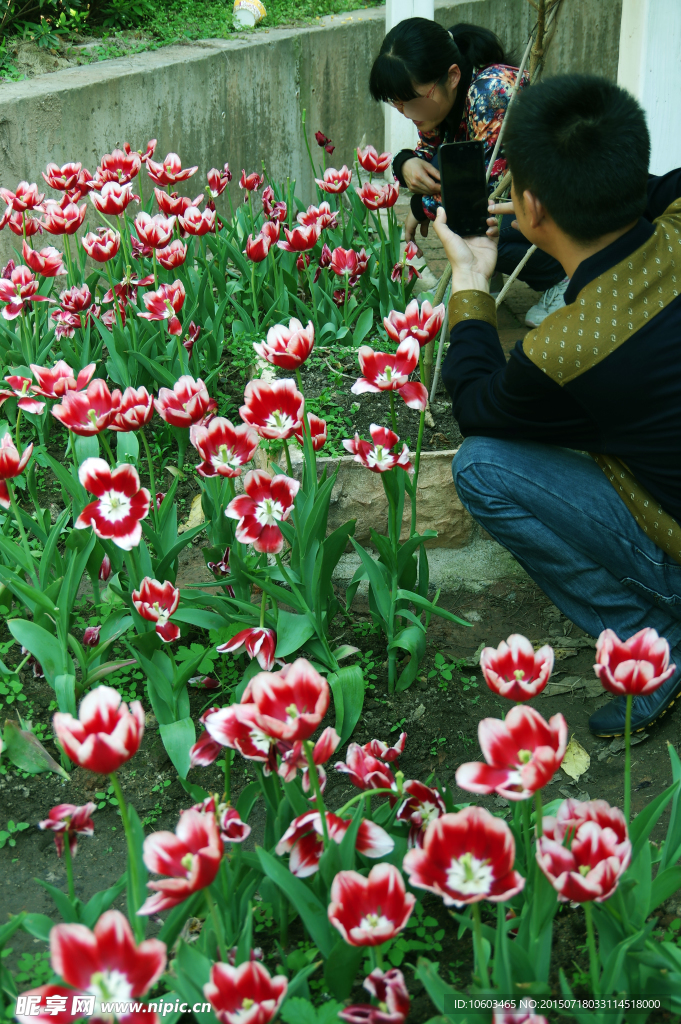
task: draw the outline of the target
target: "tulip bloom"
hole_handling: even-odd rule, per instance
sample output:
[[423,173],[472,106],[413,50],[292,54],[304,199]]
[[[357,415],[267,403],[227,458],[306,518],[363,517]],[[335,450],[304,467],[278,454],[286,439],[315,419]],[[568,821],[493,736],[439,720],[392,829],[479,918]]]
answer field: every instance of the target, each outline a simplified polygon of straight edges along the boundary
[[161,831],[153,833],[145,838],[143,846],[143,860],[148,870],[169,877],[160,881],[147,883],[147,887],[154,892],[138,911],[138,915],[152,915],[180,904],[191,895],[210,886],[217,874],[223,852],[223,848],[214,815],[202,814],[192,809],[181,814],[175,832]]
[[206,209],[202,212],[195,206],[190,206],[183,215],[178,215],[178,221],[182,230],[188,234],[196,236],[202,236],[210,232],[215,233],[215,219],[216,215],[215,210]]
[[115,256],[119,251],[121,239],[119,233],[107,228],[99,228],[97,233],[91,232],[85,235],[81,240],[84,248],[89,256],[96,261],[102,263],[106,262]]
[[166,269],[172,270],[184,264],[187,254],[187,246],[181,240],[175,240],[169,245],[157,251],[157,259],[160,265]]
[[199,194],[196,198],[192,199],[190,197],[180,196],[175,192],[169,194],[161,189],[155,188],[154,193],[161,213],[167,217],[183,215],[191,206],[199,206],[203,199],[203,194]]
[[419,345],[415,339],[409,337],[399,344],[396,354],[376,352],[369,346],[361,346],[357,353],[363,376],[357,380],[351,389],[353,394],[376,393],[383,391],[398,391],[408,407],[423,411],[426,407],[428,399],[427,389],[419,382],[409,382],[409,377],[419,363]]
[[444,814],[430,823],[425,835],[422,848],[414,848],[408,851],[403,862],[403,869],[409,876],[410,886],[431,891],[442,897],[445,906],[463,906],[486,899],[496,902],[509,900],[524,888],[525,880],[513,868],[515,856],[515,843],[510,829],[504,821],[494,817],[485,808],[470,806],[457,813]]
[[220,171],[216,168],[211,168],[207,173],[207,180],[209,187],[212,199],[218,198],[224,192],[232,178],[232,174],[229,168],[229,164],[225,162],[223,171]]
[[[289,869],[294,876],[301,878],[308,877],[318,871],[320,858],[323,852],[323,832],[320,811],[312,810],[294,820],[279,841],[274,851],[279,855],[289,854]],[[370,821],[363,819],[359,827],[355,844],[357,851],[370,859],[381,859],[389,855],[394,848],[394,841],[384,829]],[[325,815],[329,839],[340,844],[351,822],[327,811]]]
[[300,486],[300,482],[283,474],[273,475],[263,470],[250,470],[244,478],[244,494],[238,495],[230,501],[225,512],[225,516],[238,520],[235,536],[240,543],[253,544],[255,551],[277,554],[283,549],[284,541],[278,523],[288,518],[294,506],[294,500]]
[[215,649],[220,653],[231,654],[237,656],[245,651],[250,659],[257,658],[260,667],[265,671],[269,671],[273,667],[277,639],[275,631],[269,628],[261,627],[250,627],[242,630],[228,641]]
[[198,166],[182,169],[180,157],[176,154],[171,152],[166,157],[162,163],[154,162],[148,157],[146,161],[148,173],[151,180],[156,184],[162,187],[186,180],[197,172]]
[[189,427],[193,424],[197,423],[216,408],[217,404],[209,395],[203,381],[199,379],[195,380],[189,375],[182,375],[172,389],[161,388],[157,397],[154,401],[155,407],[161,418],[172,425],[182,427]]
[[[127,1024],[159,1024],[159,1014],[140,1010],[138,1000],[154,986],[166,968],[166,947],[162,940],[151,938],[136,945],[130,924],[119,910],[107,910],[98,920],[93,931],[81,924],[58,924],[50,930],[51,969],[67,984],[51,983],[22,994],[28,1003],[27,1013],[16,1014],[21,1024],[42,1024],[59,1018],[68,1022],[84,1014],[87,1010],[73,1011],[76,999],[87,1000],[94,997],[94,1007],[88,1019],[94,1021],[119,1019]],[[102,1013],[102,1003],[111,1001],[117,1003],[117,1014]],[[55,1011],[46,1001],[51,998],[62,1001],[66,1009]],[[35,1012],[31,1004],[32,996],[35,1001]]]
[[433,309],[428,300],[424,300],[420,308],[417,299],[413,299],[407,306],[404,314],[394,310],[382,321],[389,337],[398,344],[408,337],[415,338],[421,347],[439,337],[445,315],[445,307],[443,302]]
[[[286,782],[291,782],[296,776],[299,769],[303,771],[302,786],[305,793],[310,793],[309,767],[302,743],[299,739],[287,750],[282,753],[282,748],[284,744],[280,742],[277,746],[281,756],[281,761],[277,770],[278,775]],[[327,727],[316,742],[313,749],[313,761],[316,767],[320,788],[323,793],[326,783],[326,773],[322,766],[334,753],[340,742],[340,738],[333,727]]]
[[275,196],[274,191],[270,185],[264,191],[262,196],[263,210],[265,214],[272,222],[281,223],[286,219],[287,213],[287,204],[283,201],[275,201]]
[[[190,749],[190,764],[192,768],[197,767],[205,767],[213,764],[222,752],[222,745],[215,741],[205,729]],[[214,713],[219,708],[210,708],[208,713]],[[201,722],[204,716],[201,716]]]
[[35,183],[31,184],[25,181],[20,181],[15,192],[5,188],[0,188],[0,196],[13,211],[22,213],[27,210],[38,209],[42,209],[42,205],[45,195],[38,192],[38,187]]
[[362,747],[363,751],[368,755],[388,763],[396,762],[404,751],[407,737],[406,733],[402,732],[396,744],[390,747],[384,742],[375,738]]
[[287,252],[304,252],[313,248],[319,240],[320,229],[317,223],[307,226],[295,226],[291,231],[288,227],[284,226],[284,232],[286,236],[286,240],[277,241],[278,247]]
[[109,686],[98,686],[87,694],[80,704],[77,719],[68,713],[56,712],[53,718],[53,726],[57,739],[70,759],[87,770],[102,774],[112,773],[133,757],[139,748],[144,733],[145,713],[139,700],[131,702],[130,707],[122,701],[119,693]]
[[261,437],[272,440],[288,440],[300,426],[303,417],[304,403],[303,395],[298,391],[292,379],[281,379],[268,382],[257,379],[248,382],[244,394],[244,404],[239,411],[242,420],[252,426]]
[[406,444],[403,444],[401,452],[397,453],[392,451],[399,441],[399,437],[391,430],[372,424],[370,430],[373,444],[360,438],[356,433],[354,439],[346,439],[342,441],[344,448],[353,455],[355,460],[374,472],[386,472],[399,466],[409,473],[413,473],[413,467],[409,460],[409,454]]
[[380,968],[376,968],[364,979],[363,986],[376,1000],[377,1005],[363,1004],[349,1006],[338,1012],[338,1017],[348,1024],[404,1024],[410,1009],[410,997],[401,971],[394,968],[384,973]]
[[180,312],[185,300],[185,289],[181,281],[177,279],[171,284],[161,284],[157,291],[146,292],[143,296],[143,301],[146,307],[146,312],[138,313],[138,317],[153,321],[168,321],[168,332],[173,335],[180,335],[182,331],[181,323],[176,314]]
[[3,317],[7,320],[13,320],[23,312],[28,303],[40,301],[50,301],[48,297],[37,294],[40,285],[28,267],[21,265],[12,269],[10,278],[0,278],[0,301],[7,304],[2,310]]
[[12,479],[21,474],[28,463],[33,450],[33,443],[29,444],[20,455],[10,434],[6,433],[0,439],[0,481],[4,482],[9,479]]
[[136,217],[134,223],[138,238],[143,245],[147,245],[154,249],[164,248],[171,240],[176,217],[165,217],[162,213],[152,216],[142,210]]
[[604,687],[615,694],[639,696],[651,693],[674,674],[677,665],[670,664],[670,649],[667,640],[661,637],[651,628],[644,628],[625,641],[620,641],[612,629],[606,629],[600,635],[597,643],[595,672]]
[[218,709],[212,709],[212,713],[207,713],[201,718],[209,735],[219,744],[239,751],[245,758],[266,764],[269,762],[273,739],[264,733],[259,723],[259,713],[254,703],[241,703]]
[[397,811],[396,820],[408,822],[410,826],[408,841],[409,847],[422,847],[425,832],[432,821],[445,814],[446,808],[442,798],[437,790],[429,787],[417,780],[409,780],[403,784],[403,792],[407,796]]
[[255,430],[246,424],[241,424],[235,427],[228,419],[221,417],[214,417],[205,425],[197,424],[191,427],[190,440],[203,460],[197,470],[202,477],[213,477],[217,475],[228,477],[236,477],[241,475],[242,467],[253,458],[259,444],[258,436]]
[[218,961],[211,966],[210,981],[203,986],[203,994],[210,1003],[220,1024],[268,1024],[277,1013],[286,995],[288,982],[284,975],[279,974],[272,977],[262,964],[251,959],[236,967]]
[[376,186],[369,182],[365,182],[361,189],[354,189],[366,208],[373,211],[381,209],[385,209],[394,206],[399,196],[399,185],[391,183],[387,183],[382,186]]
[[326,679],[319,674],[305,658],[299,658],[291,664],[286,664],[277,673],[261,672],[252,678],[244,695],[257,711],[257,722],[264,733],[276,740],[292,742],[308,739],[317,729],[328,709],[331,694]]
[[[324,446],[327,440],[327,422],[314,414],[308,413],[306,418],[309,426],[313,449],[316,453]],[[297,441],[304,446],[305,421],[302,421],[296,430],[294,435]]]
[[479,743],[487,764],[473,762],[460,765],[456,772],[457,785],[470,792],[486,794],[496,792],[510,800],[525,800],[550,781],[562,762],[568,742],[568,726],[562,714],[554,715],[547,723],[535,709],[528,705],[512,707],[504,721],[493,718],[482,719],[478,725]]
[[266,259],[272,242],[268,235],[261,232],[255,236],[249,234],[246,244],[246,247],[243,252],[251,262],[261,262]]
[[340,194],[346,191],[350,184],[352,177],[352,173],[345,164],[339,170],[332,168],[327,168],[324,172],[323,179],[315,179],[317,185],[325,192],[335,194]]
[[86,391],[66,390],[63,395],[61,404],[52,406],[51,412],[66,428],[81,436],[93,436],[108,426],[117,411],[117,406],[104,380],[94,379],[88,385]]
[[141,488],[137,470],[131,464],[124,464],[112,471],[107,463],[101,458],[92,457],[84,460],[79,467],[79,477],[81,484],[97,498],[85,507],[74,524],[76,529],[85,529],[91,526],[98,537],[112,540],[115,545],[127,551],[137,546],[141,538],[141,521],[148,516],[150,497],[148,489]]
[[554,653],[550,646],[546,645],[535,652],[531,642],[522,635],[514,634],[509,637],[507,642],[502,641],[497,649],[489,647],[483,649],[480,658],[480,665],[487,685],[494,692],[510,700],[524,701],[541,693],[547,684],[554,666]]
[[180,591],[169,581],[161,582],[146,576],[141,583],[139,591],[133,589],[131,597],[133,605],[142,618],[156,623],[155,631],[164,642],[171,642],[179,638],[180,630],[178,626],[168,621],[178,607],[180,598]]
[[387,152],[383,152],[379,155],[373,146],[369,145],[363,150],[357,149],[357,159],[363,169],[371,173],[383,173],[390,166],[392,159],[392,153]]
[[89,308],[92,302],[92,296],[86,283],[80,287],[74,286],[60,293],[59,299],[61,307],[66,313],[79,314]]
[[86,215],[87,206],[84,202],[80,207],[75,203],[66,202],[64,205],[48,199],[44,205],[44,217],[41,222],[43,228],[50,234],[74,234],[82,225]]
[[113,392],[112,399],[116,406],[116,412],[109,424],[109,429],[119,432],[128,432],[137,430],[150,421],[153,415],[153,399],[144,386],[137,389],[128,386],[122,394],[118,389]]
[[42,175],[47,184],[52,188],[59,191],[69,191],[77,185],[78,179],[82,166],[80,162],[76,163],[72,162],[66,163],[60,167],[56,164],[51,162],[47,165],[46,170]]
[[97,809],[97,805],[91,801],[82,806],[78,806],[70,804],[61,804],[54,807],[49,811],[47,819],[38,823],[39,829],[53,831],[57,856],[62,857],[64,846],[64,837],[68,840],[70,852],[72,856],[77,852],[78,835],[92,836],[94,832],[94,824],[91,818],[92,813]]
[[133,200],[139,203],[139,196],[133,194],[132,184],[120,184],[115,181],[110,181],[103,185],[101,192],[94,191],[90,193],[90,198],[97,211],[103,214],[113,216],[120,216]]
[[320,231],[327,228],[333,228],[337,227],[337,214],[332,212],[328,202],[322,202],[318,208],[311,204],[306,211],[298,214],[297,219],[298,223],[304,226],[316,225]]
[[346,756],[347,762],[337,762],[334,766],[335,770],[348,775],[350,782],[361,790],[374,789],[395,789],[395,778],[389,767],[385,764],[364,751],[358,744],[353,742],[348,745]]
[[245,169],[242,169],[242,174],[239,183],[239,187],[249,192],[258,190],[264,184],[264,175],[260,176],[256,172],[246,175]]
[[45,404],[32,396],[28,395],[28,390],[33,387],[31,379],[19,376],[9,376],[4,378],[6,382],[10,385],[11,390],[5,389],[0,390],[0,406],[8,399],[17,398],[17,407],[23,411],[34,414],[39,414],[43,411]]
[[100,165],[101,169],[116,175],[116,180],[122,183],[128,183],[139,174],[142,163],[142,159],[140,153],[132,151],[128,143],[125,143],[125,151],[115,148],[111,154],[106,154],[101,158]]
[[561,804],[555,817],[543,818],[543,835],[537,839],[536,857],[538,865],[557,893],[560,902],[604,902],[613,894],[630,862],[632,849],[624,816],[618,808],[613,808],[604,800],[581,802],[569,799]]
[[67,271],[62,261],[62,254],[55,248],[50,246],[40,250],[33,250],[24,239],[22,249],[23,258],[32,271],[46,277],[53,277],[65,275]]
[[355,250],[351,249],[346,250],[341,247],[337,247],[332,253],[331,257],[330,268],[339,276],[355,277],[358,272],[358,254]]
[[314,326],[310,320],[305,329],[297,318],[291,318],[288,326],[277,325],[269,329],[266,341],[253,344],[255,351],[261,358],[286,370],[295,369],[304,363],[311,353],[314,345]]
[[391,864],[382,863],[373,867],[366,878],[355,871],[347,870],[338,872],[333,880],[328,908],[328,919],[340,933],[345,941],[352,946],[376,946],[396,937],[404,930],[413,910],[417,898],[412,894],[407,894],[402,876],[398,868]]

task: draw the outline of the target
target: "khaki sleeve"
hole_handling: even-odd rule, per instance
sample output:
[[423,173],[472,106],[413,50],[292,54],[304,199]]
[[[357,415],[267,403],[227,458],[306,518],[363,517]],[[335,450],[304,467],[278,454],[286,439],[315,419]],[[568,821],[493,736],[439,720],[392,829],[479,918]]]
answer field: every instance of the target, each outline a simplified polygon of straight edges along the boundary
[[476,290],[461,290],[453,293],[449,302],[449,326],[450,332],[456,324],[468,320],[482,320],[497,328],[497,318],[495,301],[489,293]]

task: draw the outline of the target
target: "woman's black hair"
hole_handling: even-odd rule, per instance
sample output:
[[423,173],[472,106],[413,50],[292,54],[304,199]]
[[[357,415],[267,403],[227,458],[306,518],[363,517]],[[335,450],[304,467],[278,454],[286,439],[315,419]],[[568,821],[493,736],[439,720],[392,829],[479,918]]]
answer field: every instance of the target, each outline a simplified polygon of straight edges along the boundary
[[503,45],[497,36],[489,30],[466,23],[457,24],[449,31],[435,21],[416,17],[399,22],[384,38],[379,54],[372,67],[369,84],[371,95],[375,100],[387,102],[391,100],[406,102],[418,96],[413,86],[443,81],[453,63],[459,66],[464,80],[469,80],[473,68],[496,63],[508,63]]

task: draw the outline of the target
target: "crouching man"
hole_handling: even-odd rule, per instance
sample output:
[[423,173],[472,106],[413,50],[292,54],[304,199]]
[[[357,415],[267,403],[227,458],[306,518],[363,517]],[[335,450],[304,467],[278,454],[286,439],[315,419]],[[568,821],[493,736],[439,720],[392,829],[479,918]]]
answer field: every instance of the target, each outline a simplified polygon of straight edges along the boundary
[[[488,237],[462,239],[448,230],[442,209],[434,225],[452,266],[452,296],[449,309],[450,344],[442,375],[465,440],[453,461],[453,475],[460,499],[476,520],[513,555],[562,612],[593,637],[609,627],[623,640],[649,625],[669,641],[677,671],[652,694],[633,700],[632,731],[649,726],[671,706],[681,690],[681,270],[681,169],[660,177],[648,176],[649,138],[643,111],[627,92],[602,78],[560,75],[523,92],[509,111],[504,143],[513,180],[512,203],[491,207],[493,213],[512,211],[524,236],[560,262],[570,279],[564,306],[518,342],[507,363],[500,344],[489,284],[496,258],[496,221],[489,220]],[[605,738],[624,733],[626,699],[619,696],[591,715],[590,729]]]

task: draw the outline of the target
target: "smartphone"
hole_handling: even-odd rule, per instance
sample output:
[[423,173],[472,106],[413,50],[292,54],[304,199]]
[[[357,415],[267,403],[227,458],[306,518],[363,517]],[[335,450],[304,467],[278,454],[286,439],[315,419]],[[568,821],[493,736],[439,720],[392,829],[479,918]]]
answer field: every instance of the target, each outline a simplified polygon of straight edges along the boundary
[[484,143],[479,141],[443,144],[439,149],[439,167],[441,179],[441,195],[447,218],[447,223],[451,230],[462,237],[486,234],[487,229],[488,207],[488,191],[484,158]]

